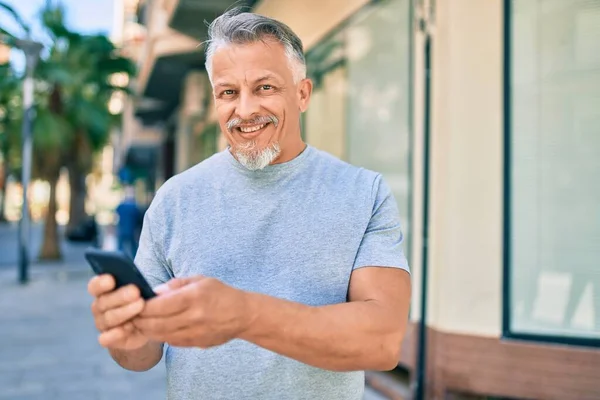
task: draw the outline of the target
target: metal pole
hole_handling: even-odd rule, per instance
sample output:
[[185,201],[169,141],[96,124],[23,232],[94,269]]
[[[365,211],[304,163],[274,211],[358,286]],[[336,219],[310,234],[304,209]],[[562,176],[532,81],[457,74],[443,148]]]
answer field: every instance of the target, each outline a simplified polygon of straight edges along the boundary
[[429,268],[428,263],[429,247],[429,220],[430,198],[429,186],[430,182],[430,156],[431,136],[430,125],[431,103],[431,39],[429,34],[426,34],[425,39],[424,52],[425,76],[424,99],[424,172],[423,182],[424,186],[423,203],[423,237],[422,256],[421,291],[421,318],[419,322],[417,358],[416,369],[416,388],[414,400],[424,400],[427,395],[426,375],[427,373],[427,320]]
[[24,116],[22,130],[22,193],[23,197],[22,204],[22,213],[19,225],[19,283],[24,284],[28,282],[29,250],[30,216],[28,197],[28,187],[30,182],[31,176],[33,141],[32,133],[34,94],[34,72],[41,49],[41,45],[37,43],[29,41],[19,41],[17,46],[24,51],[26,58],[26,74],[23,86],[23,100]]

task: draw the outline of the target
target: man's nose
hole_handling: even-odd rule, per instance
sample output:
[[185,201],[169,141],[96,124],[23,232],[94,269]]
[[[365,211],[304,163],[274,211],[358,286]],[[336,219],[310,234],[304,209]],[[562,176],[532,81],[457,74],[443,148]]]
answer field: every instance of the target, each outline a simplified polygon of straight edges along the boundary
[[239,97],[239,102],[237,108],[237,113],[240,118],[246,120],[252,119],[255,115],[259,113],[260,107],[258,99],[250,93],[246,92],[242,92]]

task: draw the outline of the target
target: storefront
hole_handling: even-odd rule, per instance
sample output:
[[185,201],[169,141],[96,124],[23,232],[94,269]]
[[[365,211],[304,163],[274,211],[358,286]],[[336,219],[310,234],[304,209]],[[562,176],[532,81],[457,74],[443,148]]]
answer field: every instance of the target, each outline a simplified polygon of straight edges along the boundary
[[[315,86],[310,106],[301,119],[305,141],[355,165],[381,172],[393,191],[400,210],[413,279],[411,319],[399,365],[410,371],[413,379],[422,372],[428,399],[444,399],[450,392],[519,399],[600,399],[600,244],[600,40],[600,0],[263,0],[252,3],[253,11],[285,22],[299,35],[305,45],[308,73]],[[180,169],[202,160],[225,145],[214,119],[214,107],[207,105],[206,113],[194,111],[194,122],[176,135]],[[418,340],[422,307],[426,311],[427,341]],[[421,348],[424,363],[416,362]]]
[[[310,4],[298,9],[293,1],[278,9],[274,1],[260,1],[256,10],[284,21],[300,34],[306,46],[308,71],[315,85],[311,104],[302,122],[306,141],[356,165],[381,172],[392,187],[401,212],[414,279],[412,318],[400,365],[417,374],[418,334],[423,267],[427,266],[427,334],[425,386],[429,398],[443,398],[450,392],[514,398],[571,399],[600,397],[600,388],[593,378],[595,369],[600,367],[598,344],[600,316],[600,268],[597,263],[600,238],[599,193],[597,189],[600,114],[599,1],[459,0],[441,1],[354,1],[326,10],[327,20],[312,13]],[[577,373],[564,374],[566,368]]]

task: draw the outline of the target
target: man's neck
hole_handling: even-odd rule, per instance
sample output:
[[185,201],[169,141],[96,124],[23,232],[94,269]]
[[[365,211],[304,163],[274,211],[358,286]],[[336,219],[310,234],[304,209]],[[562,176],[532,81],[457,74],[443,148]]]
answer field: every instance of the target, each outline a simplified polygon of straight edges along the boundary
[[297,138],[299,139],[290,144],[285,146],[285,150],[282,149],[280,156],[271,164],[279,164],[289,162],[297,157],[306,149],[307,145],[303,142],[301,138]]

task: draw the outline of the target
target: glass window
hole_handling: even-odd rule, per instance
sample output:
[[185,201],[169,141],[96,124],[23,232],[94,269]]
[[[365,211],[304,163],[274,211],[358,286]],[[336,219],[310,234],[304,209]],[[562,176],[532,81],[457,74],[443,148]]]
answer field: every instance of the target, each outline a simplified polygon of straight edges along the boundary
[[305,135],[307,142],[353,164],[382,173],[392,190],[398,203],[406,239],[405,251],[409,256],[410,230],[409,206],[410,202],[410,135],[409,131],[410,95],[410,4],[409,0],[388,0],[369,6],[358,13],[338,32],[322,42],[307,54],[308,72],[315,84],[310,107],[304,120]]
[[544,335],[600,339],[600,0],[514,0],[511,4],[511,96],[510,147],[511,151],[510,224],[510,276],[511,302],[509,311],[511,332]]

